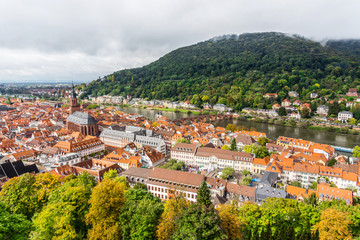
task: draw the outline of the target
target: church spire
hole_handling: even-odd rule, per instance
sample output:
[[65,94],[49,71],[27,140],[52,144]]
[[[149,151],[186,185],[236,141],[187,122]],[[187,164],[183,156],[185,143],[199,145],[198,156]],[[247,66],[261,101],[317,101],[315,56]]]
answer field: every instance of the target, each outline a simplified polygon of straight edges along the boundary
[[77,98],[77,97],[74,86],[73,81],[72,83],[72,98]]
[[79,111],[81,110],[80,106],[77,101],[77,96],[75,90],[73,82],[72,84],[72,96],[71,101],[70,112],[71,114],[75,112],[75,111]]

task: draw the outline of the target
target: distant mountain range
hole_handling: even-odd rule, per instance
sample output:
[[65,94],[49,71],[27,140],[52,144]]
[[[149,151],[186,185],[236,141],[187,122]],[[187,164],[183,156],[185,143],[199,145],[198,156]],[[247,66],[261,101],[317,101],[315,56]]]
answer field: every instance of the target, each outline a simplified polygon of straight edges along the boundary
[[151,99],[188,100],[199,106],[206,102],[215,103],[219,102],[238,109],[245,107],[269,107],[271,103],[261,97],[266,93],[279,93],[279,101],[286,98],[289,91],[298,91],[302,100],[308,100],[311,92],[317,92],[320,96],[326,96],[331,99],[346,92],[349,88],[357,88],[360,84],[360,40],[329,40],[324,46],[317,42],[306,39],[300,36],[274,32],[265,33],[249,33],[238,35],[226,35],[175,50],[167,54],[151,64],[138,68],[122,70],[109,75],[102,79],[94,80],[84,87],[85,95],[101,96],[106,94],[139,97]]

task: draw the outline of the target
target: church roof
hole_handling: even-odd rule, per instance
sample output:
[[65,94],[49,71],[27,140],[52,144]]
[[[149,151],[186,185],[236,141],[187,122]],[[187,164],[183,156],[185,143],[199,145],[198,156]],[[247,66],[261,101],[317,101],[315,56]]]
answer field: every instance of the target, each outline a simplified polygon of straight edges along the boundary
[[96,121],[90,114],[77,111],[73,113],[67,118],[67,121],[73,122],[74,123],[84,125],[92,124],[96,124]]

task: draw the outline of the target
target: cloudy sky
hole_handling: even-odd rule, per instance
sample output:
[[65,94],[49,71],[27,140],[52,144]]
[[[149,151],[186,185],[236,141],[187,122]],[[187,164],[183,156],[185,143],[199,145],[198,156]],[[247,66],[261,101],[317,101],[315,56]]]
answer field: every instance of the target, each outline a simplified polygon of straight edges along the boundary
[[168,0],[164,1],[142,0],[81,0],[5,0],[0,2],[0,82],[27,81],[90,81],[118,70],[145,65],[157,59],[169,51],[217,36],[227,34],[240,34],[246,32],[276,31],[299,34],[311,39],[318,40],[333,38],[360,38],[360,0],[354,0],[220,0]]

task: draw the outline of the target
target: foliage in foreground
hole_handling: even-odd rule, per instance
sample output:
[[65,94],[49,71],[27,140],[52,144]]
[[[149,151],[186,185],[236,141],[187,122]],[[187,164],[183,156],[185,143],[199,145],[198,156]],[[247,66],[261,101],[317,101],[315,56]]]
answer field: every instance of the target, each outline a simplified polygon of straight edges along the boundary
[[[105,175],[103,182],[96,185],[93,178],[87,173],[62,179],[46,174],[33,175],[28,174],[12,179],[3,185],[3,189],[0,194],[0,238],[7,239],[125,239],[133,240],[144,239],[232,239],[334,239],[356,239],[360,237],[360,206],[348,206],[342,201],[323,202],[319,203],[314,195],[302,202],[288,199],[270,198],[261,206],[250,203],[244,203],[240,206],[236,201],[227,205],[219,205],[215,208],[210,202],[211,196],[207,185],[204,181],[198,192],[198,203],[191,203],[178,196],[167,201],[162,201],[153,195],[143,186],[130,187],[125,179],[118,176],[111,171]],[[30,189],[37,189],[29,195]]]

